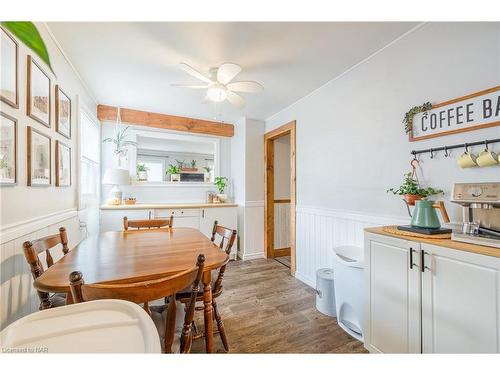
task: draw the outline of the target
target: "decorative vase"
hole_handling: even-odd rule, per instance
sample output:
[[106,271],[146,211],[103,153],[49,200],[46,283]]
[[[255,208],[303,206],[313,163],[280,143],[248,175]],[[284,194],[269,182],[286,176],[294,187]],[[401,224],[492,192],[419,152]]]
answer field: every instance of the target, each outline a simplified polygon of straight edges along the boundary
[[139,171],[138,174],[138,179],[141,181],[147,181],[148,178],[147,171]]
[[226,202],[227,198],[227,194],[217,194],[217,196],[219,200],[219,202],[223,203]]

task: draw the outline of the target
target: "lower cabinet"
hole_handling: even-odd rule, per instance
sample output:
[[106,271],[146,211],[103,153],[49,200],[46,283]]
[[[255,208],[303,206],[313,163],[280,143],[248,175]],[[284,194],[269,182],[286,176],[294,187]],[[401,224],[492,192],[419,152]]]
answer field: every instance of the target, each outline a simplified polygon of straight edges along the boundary
[[[101,210],[101,232],[106,231],[116,231],[123,230],[123,217],[126,216],[131,220],[174,217],[173,224],[174,227],[191,227],[199,230],[210,239],[215,220],[220,225],[237,230],[237,207],[213,207],[203,208],[199,208],[173,209],[137,209],[123,210],[119,209],[105,210]],[[231,255],[235,260],[237,252],[237,242],[233,247]]]
[[367,233],[365,237],[365,279],[366,291],[365,326],[365,346],[370,352],[396,353],[500,353],[500,258],[493,257],[385,236]]

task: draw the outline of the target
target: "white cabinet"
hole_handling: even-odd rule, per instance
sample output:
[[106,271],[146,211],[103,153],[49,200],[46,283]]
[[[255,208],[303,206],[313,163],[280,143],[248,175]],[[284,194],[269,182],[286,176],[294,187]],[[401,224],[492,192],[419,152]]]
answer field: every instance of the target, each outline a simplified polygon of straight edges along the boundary
[[[367,298],[365,313],[365,343],[370,351],[388,353],[413,353],[420,352],[420,299],[419,295],[420,287],[420,273],[417,256],[420,244],[394,238],[379,238],[369,237],[366,239],[365,252],[366,271],[365,275]],[[413,265],[410,268],[410,261]]]
[[[237,209],[234,207],[221,207],[219,208],[202,208],[200,217],[199,222],[199,230],[209,238],[211,237],[214,223],[216,220],[218,224],[229,228],[236,229],[237,227]],[[236,258],[237,250],[237,240],[232,249],[231,256],[234,260]]]
[[[215,220],[221,225],[230,228],[237,229],[237,206],[230,207],[202,207],[176,208],[172,209],[164,208],[138,209],[101,209],[101,232],[123,230],[123,217],[126,216],[130,219],[166,218],[174,216],[173,227],[188,227],[198,229],[210,239]],[[236,259],[237,249],[237,243],[233,245],[232,258]]]
[[422,321],[423,353],[499,353],[500,325],[500,278],[499,267],[500,259],[486,256],[452,250],[423,243],[425,269],[422,275]]
[[493,257],[422,243],[386,236],[367,233],[365,237],[365,284],[367,297],[365,311],[365,347],[372,352],[395,353],[413,353],[417,352],[432,353],[500,353],[500,258]]
[[116,231],[123,230],[123,219],[126,215],[126,217],[131,220],[143,220],[148,219],[153,217],[153,210],[143,209],[132,209],[128,210],[101,210],[100,232],[111,231]]

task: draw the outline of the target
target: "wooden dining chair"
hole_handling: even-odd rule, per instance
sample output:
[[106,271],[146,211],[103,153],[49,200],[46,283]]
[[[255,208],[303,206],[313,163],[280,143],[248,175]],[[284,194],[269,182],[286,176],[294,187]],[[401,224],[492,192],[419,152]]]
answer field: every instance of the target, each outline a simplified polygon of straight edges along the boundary
[[[51,235],[32,241],[27,241],[23,243],[23,252],[28,263],[34,280],[35,280],[43,274],[44,270],[43,264],[41,262],[39,256],[40,253],[45,252],[45,258],[47,267],[51,267],[54,263],[51,251],[55,246],[60,245],[62,246],[62,251],[64,255],[69,252],[66,228],[62,227],[59,230],[59,234]],[[40,300],[39,310],[43,310],[53,307],[61,306],[66,304],[66,293],[56,293],[51,295],[45,292],[37,290],[37,293]]]
[[133,228],[137,230],[146,229],[157,229],[166,227],[168,228],[172,228],[173,222],[173,216],[170,216],[170,218],[162,219],[158,219],[136,220],[130,220],[126,217],[123,218],[123,225],[125,232]]
[[[229,347],[222,319],[217,307],[216,298],[222,294],[222,283],[227,263],[229,262],[229,258],[219,269],[216,275],[212,274],[212,287],[212,304],[214,315],[217,325],[217,329],[216,333],[220,335],[225,351],[229,351]],[[220,225],[215,220],[212,232],[211,241],[226,252],[227,255],[230,255],[232,248],[237,236],[237,231]],[[177,293],[176,298],[182,303],[187,306],[190,302],[190,294],[188,290]],[[204,337],[204,334],[199,334],[194,323],[193,326],[195,333],[192,339],[198,339]],[[201,290],[196,297],[196,302],[203,302],[203,293]],[[202,311],[203,307],[201,306],[195,309],[198,311]],[[220,241],[217,245],[217,237],[220,237]]]
[[[200,253],[197,258],[196,266],[190,269],[171,276],[126,284],[85,284],[82,273],[78,271],[72,272],[69,277],[72,296],[75,303],[101,299],[121,299],[140,304],[145,304],[145,310],[151,316],[156,325],[166,353],[178,352],[185,353],[190,352],[192,341],[192,333],[191,329],[194,315],[196,299],[206,257]],[[191,284],[191,291],[187,306],[180,338],[175,337],[176,329],[175,325],[176,319],[176,292],[185,288]],[[146,306],[148,301],[157,300],[167,295],[172,297],[165,309],[166,314],[159,314],[165,321],[159,321]]]

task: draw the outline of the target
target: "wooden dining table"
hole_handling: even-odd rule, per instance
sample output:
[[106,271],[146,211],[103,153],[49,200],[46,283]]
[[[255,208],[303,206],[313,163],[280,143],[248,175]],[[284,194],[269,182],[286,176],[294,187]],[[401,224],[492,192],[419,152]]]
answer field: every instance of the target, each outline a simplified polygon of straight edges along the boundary
[[190,269],[195,266],[198,254],[205,254],[204,274],[202,279],[203,290],[205,338],[206,352],[213,353],[212,270],[219,268],[228,260],[228,255],[214,244],[204,235],[196,229],[190,228],[172,228],[170,229],[138,230],[107,232],[103,232],[85,239],[35,280],[34,285],[37,290],[52,293],[67,293],[68,303],[72,303],[69,282],[69,274],[73,271],[81,271],[86,283],[127,283],[167,276]]

